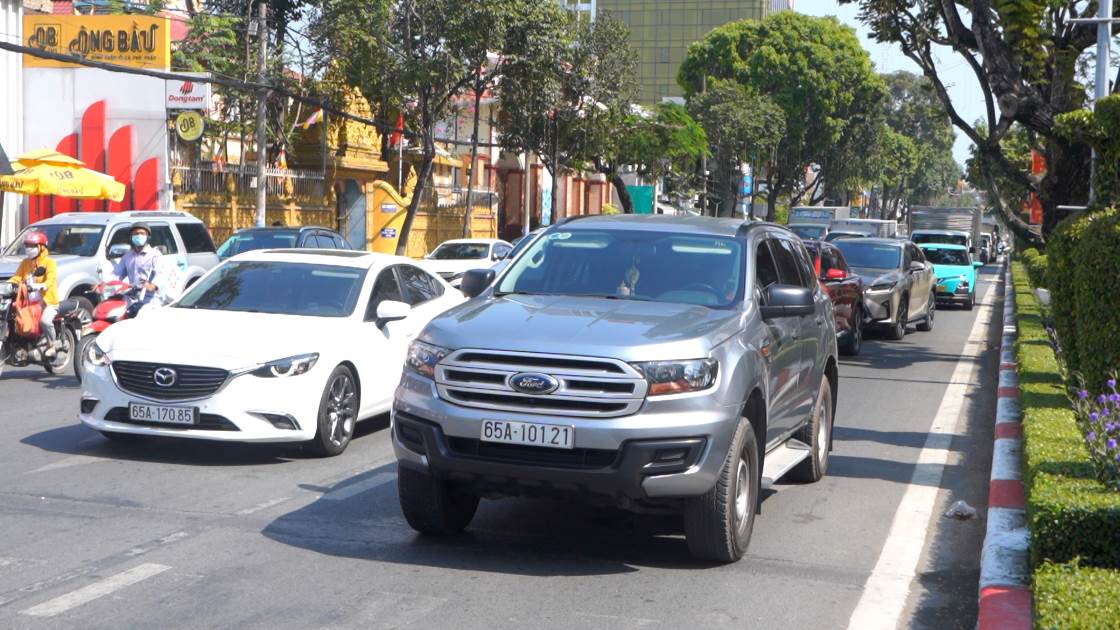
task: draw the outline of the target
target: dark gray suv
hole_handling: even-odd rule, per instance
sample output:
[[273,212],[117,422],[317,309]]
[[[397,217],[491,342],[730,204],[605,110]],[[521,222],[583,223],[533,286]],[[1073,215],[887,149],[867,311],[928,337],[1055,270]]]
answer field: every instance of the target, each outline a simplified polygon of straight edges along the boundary
[[788,472],[805,481],[818,481],[827,469],[837,388],[836,333],[831,303],[821,288],[798,236],[780,226],[723,219],[646,216],[602,216],[573,219],[549,229],[495,278],[491,269],[467,272],[462,289],[473,299],[433,320],[410,347],[392,413],[392,433],[399,464],[399,496],[404,515],[413,528],[428,535],[460,532],[471,521],[480,499],[514,495],[577,496],[630,508],[677,508],[683,512],[688,545],[695,556],[727,562],[738,560],[747,548],[762,489]]

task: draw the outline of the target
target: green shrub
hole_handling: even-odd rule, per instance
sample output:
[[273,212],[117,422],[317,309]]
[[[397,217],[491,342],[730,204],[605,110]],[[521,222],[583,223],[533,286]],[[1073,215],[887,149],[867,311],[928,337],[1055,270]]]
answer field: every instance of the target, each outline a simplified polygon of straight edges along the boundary
[[1056,564],[1046,563],[1035,572],[1033,589],[1035,628],[1046,630],[1096,630],[1120,627],[1120,610],[1116,607],[1120,601],[1120,571],[1105,569],[1082,567],[1077,564]]
[[1031,533],[1030,554],[1033,567],[1045,561],[1067,562],[1079,556],[1086,565],[1120,568],[1120,495],[1098,481],[1082,436],[1077,426],[1065,384],[1043,323],[1041,309],[1032,292],[1022,264],[1014,263],[1014,276],[1018,337],[1016,342],[1024,431],[1023,477],[1027,492],[1027,518]]

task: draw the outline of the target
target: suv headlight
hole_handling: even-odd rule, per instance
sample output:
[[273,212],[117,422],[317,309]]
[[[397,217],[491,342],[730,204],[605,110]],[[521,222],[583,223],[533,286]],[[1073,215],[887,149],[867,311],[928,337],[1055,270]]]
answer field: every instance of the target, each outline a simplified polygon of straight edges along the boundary
[[414,340],[409,347],[405,364],[405,368],[428,378],[434,378],[435,368],[439,361],[448,355],[450,350],[437,346]]
[[631,365],[641,373],[649,385],[648,395],[653,396],[683,393],[707,389],[715,383],[718,372],[718,362],[711,358],[681,361],[659,361],[635,363]]
[[108,354],[101,349],[96,342],[90,344],[85,354],[84,360],[88,363],[94,366],[103,367],[109,365],[110,361]]
[[259,377],[288,377],[304,374],[314,366],[319,357],[319,353],[308,353],[268,362],[253,370],[252,374]]
[[872,291],[888,291],[892,290],[895,286],[897,282],[888,282],[886,283],[881,283],[872,285],[869,290]]

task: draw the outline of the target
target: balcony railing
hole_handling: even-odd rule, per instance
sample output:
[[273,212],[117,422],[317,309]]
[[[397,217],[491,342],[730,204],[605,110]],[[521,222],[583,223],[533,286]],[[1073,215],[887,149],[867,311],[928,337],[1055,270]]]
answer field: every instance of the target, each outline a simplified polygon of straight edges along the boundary
[[[216,193],[221,194],[229,192],[238,195],[246,195],[255,194],[257,189],[257,169],[253,166],[234,165],[224,166],[210,162],[201,162],[188,165],[171,165],[172,180],[179,193]],[[265,183],[268,195],[279,197],[307,196],[314,197],[322,197],[325,193],[325,180],[322,172],[304,169],[287,169],[266,167]]]

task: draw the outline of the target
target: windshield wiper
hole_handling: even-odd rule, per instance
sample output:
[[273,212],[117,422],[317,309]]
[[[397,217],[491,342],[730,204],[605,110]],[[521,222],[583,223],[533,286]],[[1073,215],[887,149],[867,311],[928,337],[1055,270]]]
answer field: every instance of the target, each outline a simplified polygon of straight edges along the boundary
[[634,296],[628,296],[613,294],[591,293],[578,293],[576,294],[565,294],[566,297],[589,298],[599,298],[611,300],[638,301],[653,301],[649,298]]

